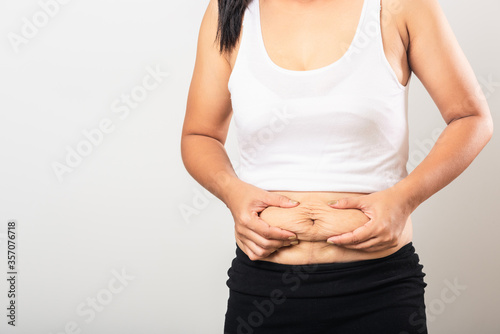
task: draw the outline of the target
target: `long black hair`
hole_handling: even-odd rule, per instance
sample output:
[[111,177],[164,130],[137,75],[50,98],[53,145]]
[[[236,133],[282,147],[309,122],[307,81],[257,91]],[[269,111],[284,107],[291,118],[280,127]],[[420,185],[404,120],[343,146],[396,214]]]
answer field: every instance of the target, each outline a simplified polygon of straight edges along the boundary
[[243,15],[248,5],[252,1],[259,1],[257,0],[218,0],[218,26],[217,30],[216,41],[219,41],[219,52],[230,51],[234,48],[240,35],[242,23]]

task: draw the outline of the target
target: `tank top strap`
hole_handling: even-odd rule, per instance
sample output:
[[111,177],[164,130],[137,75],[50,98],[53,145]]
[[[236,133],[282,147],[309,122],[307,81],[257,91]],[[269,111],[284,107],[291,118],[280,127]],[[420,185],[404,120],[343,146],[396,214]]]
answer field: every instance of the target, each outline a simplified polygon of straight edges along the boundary
[[350,46],[348,61],[353,61],[361,59],[365,62],[367,58],[378,58],[380,55],[380,51],[379,44],[381,40],[380,18],[381,0],[364,0],[363,10],[361,16],[361,20],[357,29],[356,34]]

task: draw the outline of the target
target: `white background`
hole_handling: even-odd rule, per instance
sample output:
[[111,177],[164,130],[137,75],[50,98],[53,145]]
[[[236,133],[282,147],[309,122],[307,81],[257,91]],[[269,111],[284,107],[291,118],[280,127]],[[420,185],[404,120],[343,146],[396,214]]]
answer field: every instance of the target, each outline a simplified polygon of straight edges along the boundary
[[[235,248],[232,217],[224,204],[204,191],[186,172],[180,157],[180,137],[188,90],[194,64],[198,30],[209,0],[172,1],[130,0],[74,0],[62,5],[48,22],[16,49],[8,38],[14,34],[20,35],[26,19],[31,20],[42,11],[39,1],[0,2],[0,279],[0,333],[72,333],[112,334],[143,333],[222,333],[228,290],[225,283]],[[498,176],[500,144],[497,133],[475,161],[458,179],[424,203],[413,213],[414,243],[426,273],[428,322],[431,333],[499,333],[498,313],[500,270],[498,264],[500,226],[497,217],[500,183]],[[496,123],[500,123],[497,113],[500,102],[499,1],[495,0],[475,2],[463,0],[440,0],[446,15],[483,88]],[[411,160],[418,163],[429,150],[433,131],[445,126],[436,106],[415,76],[410,85],[409,107]],[[18,223],[18,264],[17,327],[7,326],[6,222],[13,219]],[[55,162],[64,164],[69,151],[87,141],[82,131],[94,131],[107,118],[113,127],[71,171],[58,178],[52,166]],[[141,101],[125,115],[122,95],[146,92]],[[142,90],[143,81],[154,68],[163,73],[153,90]],[[231,160],[236,158],[235,135],[231,124],[227,148]],[[183,217],[179,209],[189,207],[200,209],[189,220]],[[446,283],[456,281],[465,288],[457,294],[450,293]],[[127,278],[120,283],[115,277],[123,270]],[[97,300],[96,311],[91,306],[92,299]]]

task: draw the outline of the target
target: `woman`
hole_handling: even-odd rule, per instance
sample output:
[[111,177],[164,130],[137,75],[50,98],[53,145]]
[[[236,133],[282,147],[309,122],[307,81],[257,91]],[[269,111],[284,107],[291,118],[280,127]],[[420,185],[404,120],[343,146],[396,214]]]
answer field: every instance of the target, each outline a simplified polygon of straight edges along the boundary
[[[410,215],[422,202],[447,185],[465,170],[491,138],[493,127],[488,105],[471,68],[457,42],[437,1],[387,0],[211,0],[200,27],[196,61],[188,98],[181,143],[182,157],[187,170],[197,181],[224,202],[231,211],[235,224],[236,256],[228,272],[230,293],[225,321],[224,333],[426,333],[423,271],[412,242],[412,223]],[[412,71],[419,78],[437,105],[447,125],[427,157],[408,175],[406,168],[408,152],[407,96]],[[233,112],[240,153],[240,167],[237,175],[223,147]]]

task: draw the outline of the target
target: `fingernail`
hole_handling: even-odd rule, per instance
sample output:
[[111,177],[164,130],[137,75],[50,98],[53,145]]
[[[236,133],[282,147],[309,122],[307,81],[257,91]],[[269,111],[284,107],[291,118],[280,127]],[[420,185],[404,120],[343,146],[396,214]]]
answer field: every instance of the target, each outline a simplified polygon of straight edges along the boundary
[[291,204],[297,204],[300,202],[293,200],[289,199],[291,200],[289,200]]
[[287,239],[292,240],[293,240],[297,239],[296,235],[295,235],[293,236],[292,236]]
[[327,243],[331,244],[335,244],[336,243],[332,240],[327,240]]
[[289,244],[294,245],[296,245],[300,242],[297,240],[293,241]]
[[333,200],[331,201],[330,201],[326,204],[331,205],[335,205],[337,202],[337,200]]

